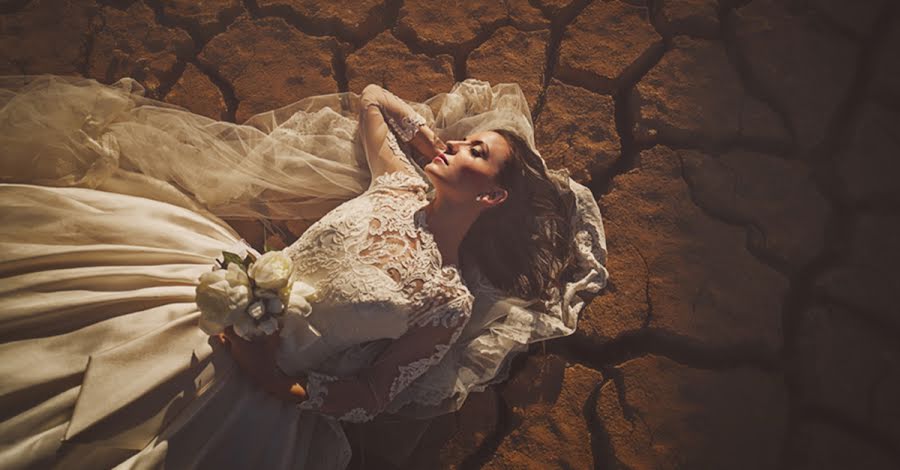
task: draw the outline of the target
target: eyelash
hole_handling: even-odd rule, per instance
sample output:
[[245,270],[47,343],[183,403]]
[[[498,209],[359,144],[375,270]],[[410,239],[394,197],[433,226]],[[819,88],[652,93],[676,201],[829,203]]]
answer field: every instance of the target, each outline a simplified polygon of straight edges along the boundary
[[[473,156],[477,158],[481,158],[486,159],[486,157],[482,151],[477,147],[471,147],[471,151],[470,151]],[[468,140],[468,138],[465,139]]]

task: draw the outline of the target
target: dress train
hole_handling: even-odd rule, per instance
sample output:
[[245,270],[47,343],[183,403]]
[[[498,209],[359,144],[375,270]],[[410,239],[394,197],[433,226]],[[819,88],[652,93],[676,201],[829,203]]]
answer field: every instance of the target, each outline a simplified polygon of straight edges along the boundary
[[239,374],[228,354],[196,327],[199,314],[194,300],[197,277],[213,266],[215,256],[241,242],[237,234],[217,218],[154,199],[83,188],[58,188],[4,183],[0,188],[0,330],[1,408],[4,414],[0,428],[0,465],[4,468],[186,468],[219,466],[230,468],[345,468],[351,452],[339,423],[267,396]]

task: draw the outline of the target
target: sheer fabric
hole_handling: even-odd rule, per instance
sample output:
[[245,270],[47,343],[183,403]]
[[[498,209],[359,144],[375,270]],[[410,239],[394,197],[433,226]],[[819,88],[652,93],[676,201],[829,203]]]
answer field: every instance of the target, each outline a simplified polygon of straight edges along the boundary
[[87,78],[46,76],[0,77],[0,146],[5,149],[0,169],[0,181],[96,188],[118,169],[135,172],[172,184],[220,217],[301,220],[315,221],[329,210],[364,191],[370,181],[362,149],[354,139],[357,123],[358,100],[346,93],[311,97],[293,104],[290,116],[278,110],[255,116],[242,125],[212,120],[167,103],[144,98],[142,85],[126,77],[107,87]]

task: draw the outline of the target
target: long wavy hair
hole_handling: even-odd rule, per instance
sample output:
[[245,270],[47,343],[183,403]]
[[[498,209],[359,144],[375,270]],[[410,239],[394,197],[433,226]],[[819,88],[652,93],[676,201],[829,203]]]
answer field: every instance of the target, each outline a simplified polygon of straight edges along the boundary
[[524,139],[514,132],[503,129],[494,129],[510,144],[511,156],[496,177],[496,183],[508,192],[507,199],[501,204],[482,213],[466,234],[461,246],[462,264],[474,263],[494,286],[510,294],[527,299],[550,299],[554,290],[560,288],[561,278],[571,262],[573,229],[570,222],[575,206],[575,197],[568,185],[568,175],[564,172],[547,171],[540,156],[534,153]]

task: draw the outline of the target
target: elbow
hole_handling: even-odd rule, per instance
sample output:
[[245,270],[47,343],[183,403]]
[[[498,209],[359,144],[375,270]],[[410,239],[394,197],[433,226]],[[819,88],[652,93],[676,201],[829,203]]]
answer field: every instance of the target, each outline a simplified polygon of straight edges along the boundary
[[368,107],[370,105],[374,104],[378,105],[378,98],[383,90],[381,86],[371,83],[364,87],[361,93],[360,98],[364,108]]
[[380,92],[382,89],[382,87],[374,83],[370,83],[364,87],[362,91],[362,95],[368,95]]

